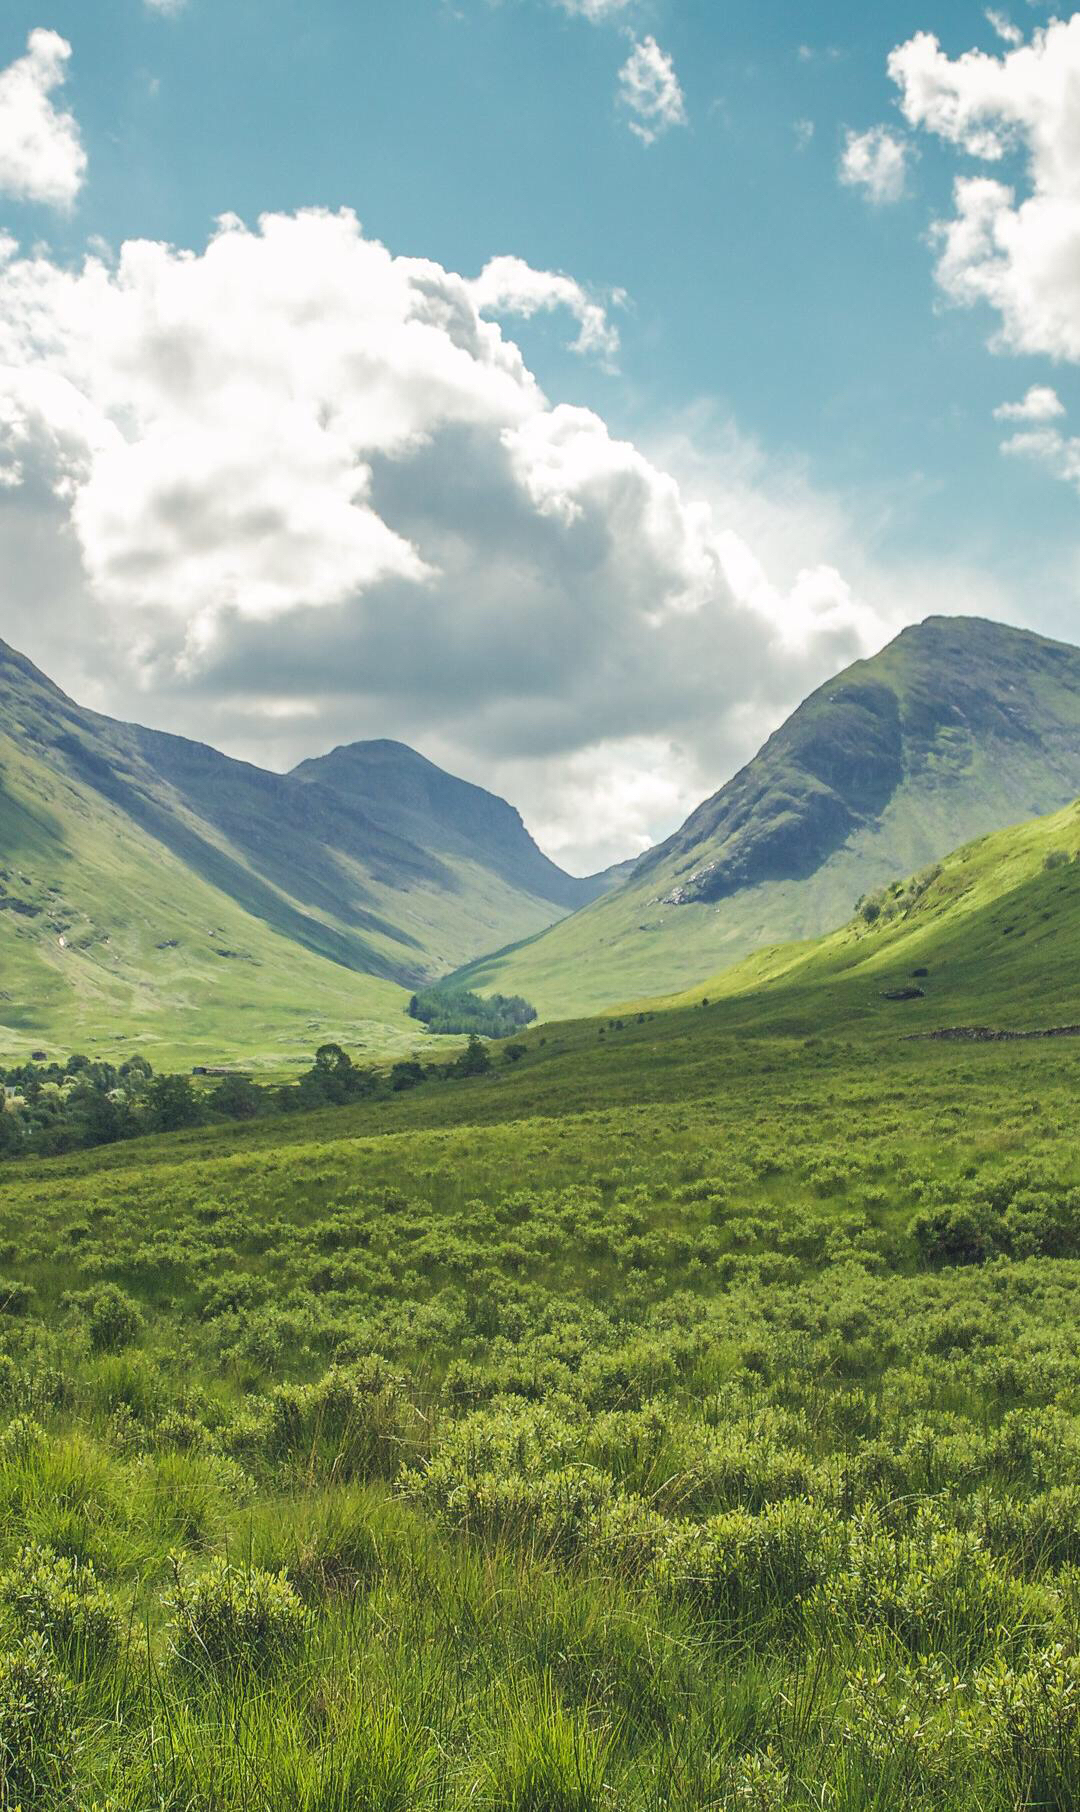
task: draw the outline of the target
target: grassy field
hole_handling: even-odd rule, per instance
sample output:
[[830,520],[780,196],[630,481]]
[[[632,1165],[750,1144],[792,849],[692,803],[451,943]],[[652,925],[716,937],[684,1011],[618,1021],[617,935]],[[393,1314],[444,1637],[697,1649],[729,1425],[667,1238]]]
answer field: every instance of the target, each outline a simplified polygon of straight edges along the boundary
[[[1068,824],[1014,857],[985,848],[812,954],[771,958],[747,993],[530,1030],[524,1056],[485,1077],[332,1112],[131,1144],[0,1172],[0,1804],[75,1812],[279,1812],[435,1812],[772,1812],[781,1806],[859,1812],[1065,1812],[1080,1800],[1080,1038],[958,1044],[907,1036],[949,1022],[1025,1028],[1080,1020],[1080,865],[1046,864]],[[922,998],[887,1001],[895,974],[929,968]]]

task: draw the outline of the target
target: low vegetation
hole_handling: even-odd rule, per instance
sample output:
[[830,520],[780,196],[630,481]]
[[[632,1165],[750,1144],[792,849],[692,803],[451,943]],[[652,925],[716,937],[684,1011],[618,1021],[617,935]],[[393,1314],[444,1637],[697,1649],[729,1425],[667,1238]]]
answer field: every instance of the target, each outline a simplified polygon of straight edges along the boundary
[[[1024,834],[946,865],[905,917],[855,925],[811,954],[771,958],[742,990],[527,1031],[503,1047],[472,1040],[439,1075],[367,1074],[329,1044],[289,1095],[300,1112],[257,1113],[50,1158],[31,1151],[0,1172],[0,1803],[29,1812],[391,1812],[1071,1812],[1080,1801],[1080,1159],[1074,1138],[1080,1039],[950,1043],[919,1035],[947,1023],[1080,1024],[1080,873]],[[918,998],[895,1000],[881,983],[925,968]],[[235,1079],[141,1078],[207,1094]]]
[[451,1089],[425,1085],[314,1114],[191,1130],[102,1152],[9,1167],[2,1189],[0,1319],[0,1778],[9,1804],[45,1808],[529,1808],[640,1812],[830,1807],[995,1812],[1074,1807],[1080,1794],[1080,1170],[1072,1137],[1080,1048],[1047,1044],[952,1049],[889,1039],[886,1006],[862,1041],[734,1029],[721,1005],[529,1032],[521,1055]]

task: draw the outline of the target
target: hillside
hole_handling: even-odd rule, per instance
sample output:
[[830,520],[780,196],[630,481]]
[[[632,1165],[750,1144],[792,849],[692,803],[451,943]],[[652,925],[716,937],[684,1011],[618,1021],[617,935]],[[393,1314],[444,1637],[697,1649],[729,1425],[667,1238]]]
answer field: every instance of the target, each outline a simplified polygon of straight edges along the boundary
[[642,857],[627,881],[586,909],[526,943],[470,966],[462,979],[477,989],[523,993],[548,1017],[597,1010],[618,1000],[677,991],[765,946],[814,937],[847,920],[858,896],[926,865],[972,837],[1063,806],[1080,792],[1080,649],[982,620],[933,618],[904,632],[877,657],[854,664],[809,697],[740,773],[695,811],[675,835]]
[[114,1048],[137,1038],[159,1051],[221,1058],[296,1055],[330,1032],[360,1044],[414,1043],[417,1029],[402,1017],[406,991],[507,938],[534,933],[596,890],[560,872],[536,847],[514,809],[395,744],[360,744],[287,775],[268,773],[186,739],[111,720],[75,705],[26,659],[0,642],[0,1044],[10,1057],[36,1046]]
[[671,1000],[648,1002],[650,1009],[723,1004],[725,1011],[764,1030],[799,1013],[807,1014],[804,1030],[870,1025],[907,1034],[976,1029],[1014,1032],[1080,1025],[1080,801],[1064,810],[978,839],[925,870],[871,895],[849,923],[813,943],[766,948]]

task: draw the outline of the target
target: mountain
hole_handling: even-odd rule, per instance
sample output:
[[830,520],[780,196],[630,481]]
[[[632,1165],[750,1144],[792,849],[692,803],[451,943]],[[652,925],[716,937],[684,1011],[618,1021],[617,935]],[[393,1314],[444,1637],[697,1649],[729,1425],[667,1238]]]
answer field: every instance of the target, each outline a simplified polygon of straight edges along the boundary
[[526,942],[468,966],[459,979],[475,989],[523,993],[547,1016],[596,1010],[617,1001],[680,990],[763,946],[818,936],[848,918],[858,896],[929,863],[979,834],[1063,807],[1080,793],[1080,649],[989,621],[934,617],[905,631],[875,658],[857,662],[809,696],[744,769],[693,812],[678,832],[641,858],[627,880],[588,908]]
[[513,807],[392,742],[358,743],[282,776],[230,758],[205,745],[101,716],[74,703],[25,658],[0,641],[0,1048],[11,1054],[37,1044],[63,1048],[119,1037],[151,1039],[159,1048],[221,1054],[285,1044],[290,1052],[333,1024],[354,1043],[367,1043],[379,1023],[378,1043],[415,1041],[418,1029],[402,1015],[407,991],[493,946],[535,932],[595,894],[605,883],[575,880],[541,854]]
[[324,756],[307,760],[294,769],[290,778],[330,792],[387,834],[402,837],[427,852],[482,863],[521,892],[569,912],[590,902],[606,889],[606,874],[585,879],[569,876],[541,852],[524,827],[519,813],[503,799],[450,775],[406,745],[390,740],[372,740],[339,747]]

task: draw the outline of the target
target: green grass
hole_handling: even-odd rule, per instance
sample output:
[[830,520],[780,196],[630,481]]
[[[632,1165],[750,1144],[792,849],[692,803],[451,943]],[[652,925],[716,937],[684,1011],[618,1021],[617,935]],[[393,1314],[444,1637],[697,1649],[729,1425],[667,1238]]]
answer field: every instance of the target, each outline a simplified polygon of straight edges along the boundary
[[[1080,1039],[958,1046],[905,1036],[936,1024],[1080,1022],[1080,867],[1043,865],[1076,829],[1076,814],[963,853],[892,918],[762,962],[721,997],[529,1030],[524,1057],[487,1077],[312,1116],[177,1135],[0,1171],[0,1728],[4,1793],[27,1812],[401,1808],[403,1812],[821,1812],[1070,1812],[1080,1798],[1080,1165],[1075,1136]],[[929,967],[925,999],[893,1004],[881,992],[913,967]]]

